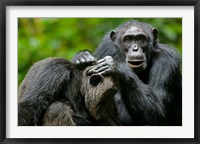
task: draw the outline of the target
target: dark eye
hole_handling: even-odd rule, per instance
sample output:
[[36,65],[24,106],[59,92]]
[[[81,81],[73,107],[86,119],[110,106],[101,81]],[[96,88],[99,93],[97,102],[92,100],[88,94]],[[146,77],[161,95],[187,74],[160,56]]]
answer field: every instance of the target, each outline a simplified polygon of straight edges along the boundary
[[143,43],[145,41],[143,39],[139,39],[138,41],[139,43]]
[[147,40],[146,36],[142,35],[140,35],[137,37],[137,41],[140,43],[144,43],[148,41]]
[[130,43],[132,41],[132,37],[130,36],[125,36],[123,39],[124,42],[126,43]]

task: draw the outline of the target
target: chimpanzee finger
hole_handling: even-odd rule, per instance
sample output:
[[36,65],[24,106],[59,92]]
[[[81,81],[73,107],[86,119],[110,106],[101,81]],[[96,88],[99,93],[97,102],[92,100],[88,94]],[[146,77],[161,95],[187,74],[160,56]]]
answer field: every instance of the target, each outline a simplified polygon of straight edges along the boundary
[[102,67],[96,70],[94,69],[89,70],[88,73],[89,75],[99,73],[101,73],[107,69],[109,69],[109,66],[106,66]]
[[89,63],[94,64],[92,63],[97,63],[97,60],[92,56],[90,56],[87,58]]
[[95,59],[93,56],[90,56],[91,62],[96,63],[97,63],[96,57]]
[[111,72],[111,70],[109,66],[108,68],[101,72],[98,72],[99,75],[105,76]]
[[87,61],[83,58],[80,58],[80,63],[85,63]]
[[86,55],[85,54],[82,58],[85,60],[85,63],[89,63],[90,62],[90,58]]
[[102,68],[98,65],[96,66],[95,66],[92,68],[88,70],[88,74],[91,74],[95,72],[93,71],[96,71],[100,68]]
[[88,56],[91,56],[92,54],[90,52],[86,51],[84,54]]
[[80,61],[78,60],[77,59],[74,63],[78,65],[79,63],[80,65]]
[[90,54],[87,54],[82,57],[85,59],[85,63],[90,64],[96,63],[96,59]]
[[99,60],[97,63],[100,64],[105,63],[107,65],[111,65],[111,66],[115,64],[115,63],[112,57],[111,56],[108,56],[104,57],[104,58]]
[[103,62],[103,63],[98,64],[89,70],[88,72],[93,71],[97,71],[101,68],[107,66],[107,63]]
[[97,63],[99,64],[106,61],[105,60],[104,58],[99,60],[98,61]]

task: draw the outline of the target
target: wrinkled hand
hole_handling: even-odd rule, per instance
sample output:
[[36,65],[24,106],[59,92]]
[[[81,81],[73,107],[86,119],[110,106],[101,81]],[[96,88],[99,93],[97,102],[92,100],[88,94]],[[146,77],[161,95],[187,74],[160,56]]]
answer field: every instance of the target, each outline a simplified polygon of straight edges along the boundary
[[106,75],[111,73],[115,73],[116,71],[116,64],[114,60],[111,56],[108,56],[104,57],[105,58],[99,60],[97,63],[97,65],[94,65],[92,68],[88,70],[88,74],[90,75],[95,74]]
[[89,52],[87,51],[83,51],[81,52],[76,55],[75,56],[72,60],[72,62],[76,64],[79,68],[84,68],[93,64],[97,62],[96,58],[94,58],[92,54]]

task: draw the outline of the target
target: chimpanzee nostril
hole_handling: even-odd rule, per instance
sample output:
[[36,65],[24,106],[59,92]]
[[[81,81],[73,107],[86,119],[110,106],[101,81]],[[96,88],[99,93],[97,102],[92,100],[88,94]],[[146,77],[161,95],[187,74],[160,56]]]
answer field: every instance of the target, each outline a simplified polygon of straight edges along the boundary
[[101,75],[97,74],[93,74],[90,78],[90,83],[91,85],[96,86],[103,80],[103,77]]
[[137,46],[136,44],[132,46],[132,50],[135,51],[139,50],[138,49],[138,44]]

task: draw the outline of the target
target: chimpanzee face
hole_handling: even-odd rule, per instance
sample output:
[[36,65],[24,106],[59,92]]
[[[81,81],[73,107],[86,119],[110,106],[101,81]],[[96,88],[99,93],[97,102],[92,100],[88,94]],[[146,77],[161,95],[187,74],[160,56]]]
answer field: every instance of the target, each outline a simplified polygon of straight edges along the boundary
[[146,53],[148,49],[149,45],[149,41],[148,34],[143,31],[142,29],[135,26],[131,26],[125,30],[117,32],[118,33],[112,32],[111,34],[111,38],[115,44],[117,44],[125,54],[127,64],[134,70],[138,71],[145,70],[147,66],[147,62]]
[[121,42],[121,48],[123,48],[125,52],[126,57],[126,61],[129,66],[133,69],[146,69],[147,64],[146,59],[146,51],[148,47],[148,37],[146,33],[145,33],[140,29],[134,26],[126,30],[124,34],[122,36],[120,40]]

